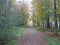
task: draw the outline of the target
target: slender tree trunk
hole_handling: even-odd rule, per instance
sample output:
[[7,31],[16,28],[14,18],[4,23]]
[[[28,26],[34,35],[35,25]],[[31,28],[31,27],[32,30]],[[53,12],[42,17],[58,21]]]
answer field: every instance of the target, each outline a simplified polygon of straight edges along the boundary
[[60,17],[59,19],[59,31],[60,29]]
[[50,28],[49,16],[48,15],[47,22],[47,28]]
[[[49,16],[50,16],[49,13],[49,7],[50,9],[49,5],[48,3],[48,9],[47,21],[47,28],[50,28]],[[49,0],[48,1],[49,4]]]
[[54,12],[55,16],[54,14],[55,20],[55,29],[59,28],[58,27],[57,19],[57,15],[56,11],[57,9],[56,4],[56,0],[54,0]]

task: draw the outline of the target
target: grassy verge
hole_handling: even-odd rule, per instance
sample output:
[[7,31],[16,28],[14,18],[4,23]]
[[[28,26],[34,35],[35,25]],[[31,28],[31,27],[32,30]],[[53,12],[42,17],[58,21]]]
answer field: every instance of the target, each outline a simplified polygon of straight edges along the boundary
[[36,27],[36,29],[43,32],[45,31],[56,32],[54,31],[60,32],[60,30],[56,29],[47,28],[49,29],[45,28],[39,27]]
[[[5,43],[5,45],[16,45],[16,41],[18,38],[22,38],[24,34],[24,32],[27,30],[27,28],[20,28],[20,27],[10,27],[10,28],[4,31],[4,34],[3,35],[5,36],[3,37],[6,43]],[[5,34],[5,35],[4,35]]]
[[36,30],[43,32],[46,31],[46,30],[40,27],[36,27]]
[[46,40],[48,44],[49,45],[60,45],[60,41],[57,40],[53,38],[47,37],[46,36]]

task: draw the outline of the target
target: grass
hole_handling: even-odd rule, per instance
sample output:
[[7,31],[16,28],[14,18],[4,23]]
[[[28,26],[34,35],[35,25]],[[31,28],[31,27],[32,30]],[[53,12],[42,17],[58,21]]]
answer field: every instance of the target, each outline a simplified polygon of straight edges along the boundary
[[27,25],[22,25],[19,27],[23,28],[27,28]]
[[60,30],[56,29],[58,30],[49,28],[47,29],[48,28],[36,27],[37,30],[42,32],[47,31],[54,32],[55,31],[60,32]]
[[41,27],[36,27],[37,30],[42,32],[47,31]]
[[60,41],[57,40],[49,37],[46,37],[46,42],[47,40],[48,45],[60,45]]
[[14,41],[15,40],[19,39],[17,38],[22,38],[24,34],[24,32],[28,29],[26,28],[14,27],[10,27],[10,28],[4,31],[6,35],[6,37],[5,37],[8,42],[4,45],[16,45]]
[[19,37],[23,36],[23,35],[26,30],[26,28],[15,27],[8,29],[11,30],[13,32],[16,37],[18,37],[19,35]]

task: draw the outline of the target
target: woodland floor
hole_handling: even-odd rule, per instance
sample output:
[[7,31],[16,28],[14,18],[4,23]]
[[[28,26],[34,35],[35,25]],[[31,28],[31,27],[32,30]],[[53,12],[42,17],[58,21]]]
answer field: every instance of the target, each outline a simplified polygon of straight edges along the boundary
[[25,31],[24,35],[22,39],[18,39],[18,41],[17,45],[47,45],[47,42],[45,40],[45,36],[43,32],[39,32],[33,28],[28,28],[26,32]]

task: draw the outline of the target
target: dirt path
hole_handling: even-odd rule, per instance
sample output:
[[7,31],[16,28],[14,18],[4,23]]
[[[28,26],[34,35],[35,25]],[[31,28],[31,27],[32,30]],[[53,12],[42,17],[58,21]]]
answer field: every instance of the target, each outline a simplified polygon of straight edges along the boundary
[[[44,35],[43,32],[39,32],[34,29],[34,28],[28,28],[28,30],[25,33],[22,41],[19,41],[19,44],[18,45],[47,45],[46,41],[44,40]],[[22,42],[20,43],[20,42]]]

